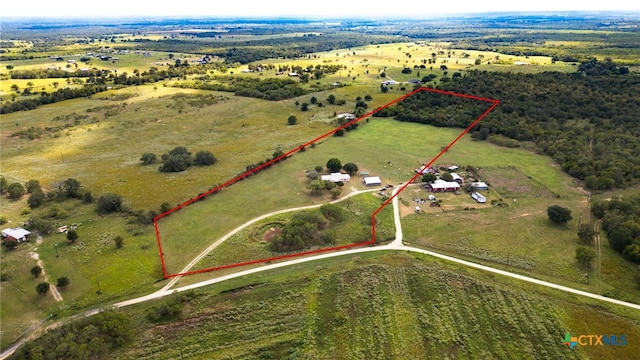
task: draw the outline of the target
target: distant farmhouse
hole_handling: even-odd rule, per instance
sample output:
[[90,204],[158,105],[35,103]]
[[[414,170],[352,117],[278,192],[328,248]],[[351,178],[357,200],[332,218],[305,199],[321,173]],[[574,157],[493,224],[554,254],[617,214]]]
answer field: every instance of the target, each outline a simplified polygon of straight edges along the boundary
[[18,242],[18,243],[26,241],[28,236],[31,235],[31,232],[20,227],[16,227],[18,228],[9,228],[2,230],[1,234],[2,234],[3,239],[14,241]]
[[455,192],[460,190],[460,184],[457,182],[449,182],[439,179],[435,181],[426,185],[427,190],[431,192]]

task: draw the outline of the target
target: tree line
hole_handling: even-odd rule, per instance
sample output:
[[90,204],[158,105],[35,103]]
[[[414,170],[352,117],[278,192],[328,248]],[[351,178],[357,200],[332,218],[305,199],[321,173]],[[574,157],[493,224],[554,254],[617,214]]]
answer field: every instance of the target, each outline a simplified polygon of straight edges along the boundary
[[134,324],[127,314],[114,311],[105,311],[96,315],[71,322],[60,326],[54,331],[49,331],[32,341],[25,342],[10,358],[14,360],[29,359],[107,359],[111,351],[130,343],[135,337]]
[[606,234],[611,247],[629,260],[640,264],[640,194],[636,194],[628,197],[606,201],[595,202],[591,208],[593,215],[597,218],[602,220],[602,229]]
[[232,78],[221,78],[215,77],[209,78],[214,81],[201,81],[194,83],[180,83],[173,86],[184,88],[193,88],[207,90],[232,92],[238,96],[251,97],[274,101],[305,95],[308,91],[301,87],[298,81],[287,78],[283,79],[273,78],[263,80],[255,78],[236,77]]
[[86,85],[79,89],[63,88],[51,93],[42,92],[39,97],[36,97],[18,101],[4,103],[0,108],[0,114],[6,114],[18,111],[26,111],[35,109],[39,106],[82,97],[87,97],[100,92],[106,91],[107,87],[103,85]]

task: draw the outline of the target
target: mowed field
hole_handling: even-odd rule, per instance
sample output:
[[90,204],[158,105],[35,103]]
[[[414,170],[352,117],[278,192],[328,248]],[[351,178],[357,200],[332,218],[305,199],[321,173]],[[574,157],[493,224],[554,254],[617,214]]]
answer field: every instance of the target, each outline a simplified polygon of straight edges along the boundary
[[[309,359],[467,358],[522,359],[632,359],[639,350],[636,340],[640,335],[640,319],[637,312],[612,306],[605,309],[592,302],[425,257],[396,252],[390,253],[381,252],[346,256],[306,263],[231,280],[213,286],[186,303],[180,319],[167,323],[150,323],[144,316],[150,304],[126,310],[138,323],[137,340],[112,355],[114,359],[148,358],[163,359],[189,358],[194,359]],[[570,349],[562,343],[566,331],[575,336],[583,334],[626,334],[628,344],[624,347],[604,346],[580,346]]]

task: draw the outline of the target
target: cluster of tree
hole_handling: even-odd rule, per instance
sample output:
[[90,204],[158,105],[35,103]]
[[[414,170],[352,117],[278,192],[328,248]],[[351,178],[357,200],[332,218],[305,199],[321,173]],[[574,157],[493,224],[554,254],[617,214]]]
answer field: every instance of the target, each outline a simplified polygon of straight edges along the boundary
[[[640,111],[640,76],[632,73],[621,75],[618,67],[617,75],[596,75],[606,70],[589,71],[592,75],[587,75],[583,72],[569,74],[554,72],[534,74],[520,74],[472,71],[444,85],[443,89],[501,100],[501,104],[473,130],[478,138],[488,138],[496,134],[520,141],[532,141],[561,165],[564,170],[572,176],[585,181],[587,188],[599,190],[628,186],[640,182],[640,128],[637,123],[637,115]],[[375,114],[375,116],[393,116],[398,120],[424,123],[438,126],[467,127],[489,105],[476,101],[465,101],[448,96],[421,92]],[[609,69],[613,66],[606,60],[602,66],[592,60],[585,69]]]
[[[396,42],[398,38],[394,35],[387,35],[351,34],[343,32],[328,33],[325,28],[322,36],[308,36],[302,41],[297,37],[270,37],[249,41],[244,40],[234,41],[224,40],[219,47],[215,47],[216,40],[220,34],[204,35],[200,33],[191,35],[196,37],[200,36],[213,39],[206,42],[206,47],[200,39],[187,40],[183,39],[156,41],[151,41],[144,39],[136,39],[140,46],[150,50],[179,52],[186,53],[201,53],[205,51],[212,56],[216,56],[223,59],[228,64],[235,63],[246,64],[266,59],[280,58],[291,59],[296,59],[308,57],[313,53],[340,49],[344,49],[366,45]],[[214,50],[208,50],[213,46]]]
[[4,176],[0,176],[0,194],[4,194],[6,193],[9,199],[16,201],[22,198],[26,192],[26,188],[19,182],[15,182],[9,183]]
[[63,88],[51,93],[42,92],[39,97],[31,98],[23,100],[3,103],[0,109],[0,114],[6,114],[18,111],[26,111],[35,109],[39,106],[81,97],[87,97],[100,92],[106,91],[107,87],[103,85],[87,85],[79,89]]
[[10,72],[11,79],[37,79],[58,78],[65,79],[77,77],[87,78],[88,77],[98,77],[110,75],[111,70],[94,68],[92,69],[69,71],[61,69],[41,69],[19,70],[14,70]]
[[184,83],[176,84],[173,86],[184,88],[193,88],[205,90],[233,92],[237,96],[251,97],[275,101],[300,96],[306,94],[307,90],[303,89],[296,80],[288,78],[277,78],[263,79],[244,77],[213,77],[211,81],[198,81],[195,83]]
[[345,217],[344,210],[335,204],[325,204],[317,210],[311,210],[298,212],[293,215],[290,221],[285,224],[281,229],[281,233],[274,237],[270,245],[272,251],[281,252],[297,251],[317,245],[326,245],[335,243],[335,235],[328,226],[344,221]]
[[640,263],[640,194],[636,194],[625,198],[596,202],[592,204],[591,210],[594,216],[602,220],[602,229],[606,234],[611,247],[628,259],[633,262]]
[[[187,169],[193,165],[200,166],[206,166],[214,164],[217,160],[213,154],[209,151],[198,151],[194,157],[186,147],[179,146],[161,155],[162,165],[157,169],[162,172],[180,172]],[[157,160],[157,156],[153,153],[144,153],[141,157],[140,161],[145,165],[154,164]]]
[[174,320],[180,317],[183,311],[184,305],[196,295],[192,292],[185,292],[183,293],[175,294],[163,301],[159,304],[148,308],[145,315],[148,320],[152,322],[161,322]]
[[107,359],[111,351],[133,341],[135,334],[133,321],[124,313],[108,310],[93,316],[79,319],[62,325],[53,330],[46,332],[41,336],[34,340],[26,342],[10,357],[15,360],[28,359]]
[[[273,153],[271,157],[269,157],[264,160],[257,163],[246,165],[246,172],[253,171],[252,175],[254,175],[258,172],[270,167],[274,164],[273,160],[279,159],[278,162],[288,159],[289,157],[280,157],[285,154],[280,148]],[[306,151],[306,147],[301,147],[300,150],[302,152]],[[259,168],[261,170],[255,170]],[[241,181],[244,177],[240,179]]]

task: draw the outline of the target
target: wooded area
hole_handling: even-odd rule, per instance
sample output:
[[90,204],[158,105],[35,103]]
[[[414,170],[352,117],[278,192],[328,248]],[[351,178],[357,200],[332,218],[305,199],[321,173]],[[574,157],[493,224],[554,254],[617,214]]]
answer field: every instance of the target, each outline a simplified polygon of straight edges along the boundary
[[[608,61],[601,62],[594,60],[580,67],[580,72],[570,74],[551,72],[536,74],[524,74],[472,71],[443,84],[442,89],[501,100],[501,104],[473,130],[476,138],[486,139],[496,133],[520,141],[531,141],[560,164],[564,170],[572,176],[585,181],[588,188],[598,190],[629,186],[640,182],[640,129],[638,125],[638,114],[640,110],[640,76],[630,73]],[[376,114],[376,116],[393,116],[398,120],[429,124],[437,126],[466,127],[474,120],[481,104],[473,102],[461,102],[450,97],[422,92]],[[458,102],[454,109],[450,108],[451,102]]]

